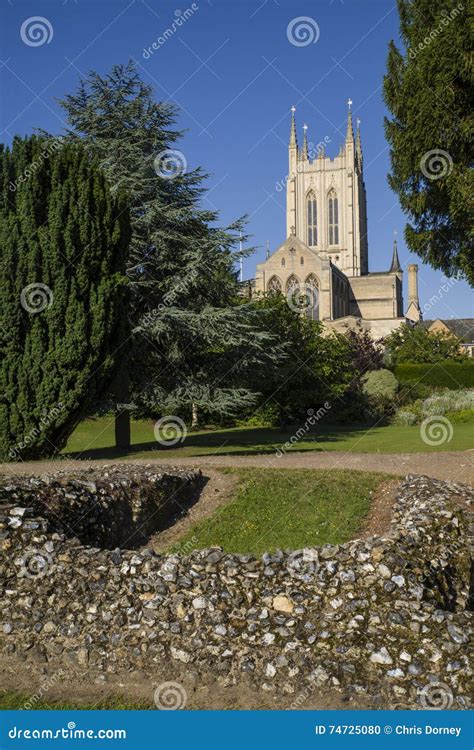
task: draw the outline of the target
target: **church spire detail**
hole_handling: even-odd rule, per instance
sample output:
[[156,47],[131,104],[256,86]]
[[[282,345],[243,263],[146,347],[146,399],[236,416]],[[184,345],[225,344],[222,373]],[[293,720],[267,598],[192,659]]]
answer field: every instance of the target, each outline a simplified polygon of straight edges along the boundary
[[296,107],[293,105],[291,108],[291,120],[290,137],[289,148],[297,148],[297,137],[296,130],[295,115]]
[[354,139],[352,116],[351,108],[353,103],[351,99],[349,98],[347,102],[349,110],[348,112],[348,116],[346,136],[346,142],[349,141],[353,141]]
[[393,253],[392,257],[392,261],[389,273],[394,273],[401,272],[402,268],[399,260],[397,246],[397,234],[398,233],[394,232]]
[[356,153],[359,167],[361,172],[363,167],[363,158],[361,141],[360,126],[361,121],[357,117],[356,147]]
[[308,160],[308,150],[307,131],[308,127],[305,123],[303,126],[304,135],[303,138],[302,157],[304,160]]

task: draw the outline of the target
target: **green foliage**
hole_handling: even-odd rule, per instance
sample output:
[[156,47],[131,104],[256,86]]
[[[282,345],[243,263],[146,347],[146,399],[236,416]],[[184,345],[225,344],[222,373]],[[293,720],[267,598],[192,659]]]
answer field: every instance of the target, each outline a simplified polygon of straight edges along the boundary
[[436,392],[427,398],[422,400],[418,400],[396,412],[394,419],[395,424],[403,424],[407,425],[418,424],[428,417],[433,417],[446,416],[451,422],[462,423],[474,420],[474,389],[465,389],[454,391],[448,389]]
[[399,365],[394,368],[394,373],[398,380],[409,386],[413,384],[415,387],[420,383],[433,387],[454,389],[474,387],[474,362],[468,360],[465,362],[455,362],[447,360],[433,364],[415,364],[407,363]]
[[367,398],[369,406],[374,417],[379,418],[392,411],[394,407],[394,403],[398,388],[398,382],[395,376],[391,371],[384,369],[379,369],[365,374],[362,378],[362,388],[363,392]]
[[400,51],[392,40],[389,48],[387,71],[384,81],[384,99],[393,117],[385,121],[386,136],[391,148],[391,171],[389,181],[410,221],[405,230],[405,237],[409,248],[427,262],[451,276],[459,273],[474,284],[471,199],[474,189],[472,165],[473,120],[470,113],[473,95],[469,3],[456,0],[397,0],[400,19],[400,35],[406,51]]
[[396,365],[404,363],[434,363],[448,360],[463,361],[467,359],[465,354],[461,353],[459,346],[459,338],[449,333],[428,332],[426,328],[421,325],[414,325],[404,324],[394,331],[385,339],[386,353],[387,358],[391,365]]
[[25,140],[15,138],[12,149],[1,148],[0,157],[0,240],[3,282],[0,326],[4,353],[1,373],[0,434],[0,453],[11,458],[37,458],[53,454],[64,446],[70,434],[108,384],[113,374],[118,350],[126,334],[125,260],[130,234],[128,207],[121,193],[113,197],[104,176],[80,146],[69,144],[48,152],[42,139],[33,137]]
[[278,408],[281,424],[286,424],[306,417],[308,408],[316,410],[328,402],[331,406],[331,419],[345,404],[345,399],[352,386],[357,391],[355,384],[358,373],[354,371],[352,356],[352,345],[343,334],[325,334],[322,324],[312,321],[289,308],[285,296],[278,293],[255,301],[256,308],[266,314],[262,318],[266,328],[281,344],[285,358],[276,367],[272,365],[254,375],[256,388],[258,383],[262,393],[262,405],[270,403]]
[[217,213],[200,209],[206,175],[199,169],[188,169],[186,155],[175,148],[182,133],[173,129],[178,112],[170,102],[155,102],[151,86],[143,82],[134,63],[115,65],[106,77],[92,71],[80,84],[76,92],[61,101],[70,127],[68,138],[81,141],[100,162],[113,188],[125,186],[131,203],[132,240],[127,269],[131,292],[130,325],[133,334],[128,361],[132,401],[144,413],[176,413],[190,411],[193,403],[208,416],[233,414],[256,403],[256,395],[243,384],[249,372],[263,363],[277,359],[275,342],[270,334],[262,332],[255,309],[238,298],[239,287],[235,267],[243,221],[237,221],[227,228],[216,227]]

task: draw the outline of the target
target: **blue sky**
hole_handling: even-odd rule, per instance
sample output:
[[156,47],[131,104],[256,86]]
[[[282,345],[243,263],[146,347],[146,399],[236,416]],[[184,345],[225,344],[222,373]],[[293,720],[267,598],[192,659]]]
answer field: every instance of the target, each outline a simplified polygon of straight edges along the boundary
[[[205,206],[219,210],[223,224],[244,213],[250,216],[249,230],[259,250],[245,262],[244,276],[253,277],[255,264],[264,258],[266,239],[273,251],[285,238],[285,189],[290,107],[295,104],[300,140],[304,121],[309,125],[308,138],[315,143],[327,138],[327,154],[334,156],[344,138],[348,98],[352,98],[354,115],[361,119],[368,206],[370,271],[385,270],[389,268],[394,230],[398,230],[399,254],[404,268],[410,262],[419,262],[420,300],[426,318],[472,317],[474,312],[472,291],[464,281],[446,285],[442,274],[425,265],[407,251],[403,238],[404,217],[386,180],[390,160],[383,130],[384,107],[381,90],[389,39],[398,37],[398,18],[394,0],[204,0],[175,2],[150,0],[2,0],[0,89],[2,102],[0,117],[1,140],[9,143],[14,134],[26,135],[39,127],[58,134],[63,129],[62,113],[55,100],[76,88],[79,78],[93,68],[104,74],[112,65],[134,57],[145,80],[153,85],[157,98],[172,101],[179,107],[178,126],[187,131],[179,146],[191,167],[201,164],[210,175]],[[21,36],[21,25],[35,15],[47,19],[47,42],[37,46],[26,45]],[[315,42],[299,47],[289,41],[287,30],[293,18],[308,16]],[[152,54],[146,52],[181,15],[181,23]]]

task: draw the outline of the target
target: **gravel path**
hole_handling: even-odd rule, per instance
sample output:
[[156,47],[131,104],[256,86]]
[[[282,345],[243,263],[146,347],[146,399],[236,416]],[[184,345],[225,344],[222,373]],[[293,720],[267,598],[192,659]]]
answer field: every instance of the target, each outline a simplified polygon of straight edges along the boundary
[[444,480],[449,480],[474,485],[474,450],[467,451],[419,453],[407,454],[380,454],[335,452],[292,452],[279,457],[275,455],[229,456],[219,455],[187,458],[181,457],[166,458],[166,450],[159,458],[135,459],[112,459],[96,461],[60,460],[52,461],[0,464],[0,474],[43,474],[65,469],[127,462],[199,468],[205,473],[206,468],[227,467],[253,467],[299,469],[342,469],[366,471],[377,471],[399,476],[410,474],[421,474]]

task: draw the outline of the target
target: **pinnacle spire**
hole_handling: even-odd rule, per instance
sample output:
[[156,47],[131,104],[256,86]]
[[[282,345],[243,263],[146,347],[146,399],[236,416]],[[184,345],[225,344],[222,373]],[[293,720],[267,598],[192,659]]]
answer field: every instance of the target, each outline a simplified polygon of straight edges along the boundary
[[389,273],[394,273],[399,272],[402,270],[398,255],[397,244],[397,234],[398,233],[394,232],[393,253],[392,257],[392,261]]
[[362,170],[363,160],[360,129],[360,124],[361,122],[359,118],[357,118],[356,147],[356,153],[360,169]]
[[289,145],[291,149],[292,147],[297,148],[297,139],[296,130],[295,115],[296,107],[293,105],[291,108],[291,120],[290,137],[290,141]]
[[308,159],[308,150],[307,131],[308,127],[305,123],[303,126],[304,133],[303,142],[302,154],[302,158],[306,160]]
[[347,102],[349,110],[348,113],[348,117],[346,137],[346,141],[353,141],[354,139],[352,116],[351,108],[353,103],[351,99],[349,98]]

